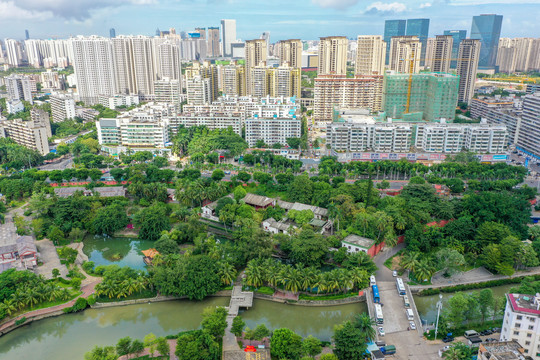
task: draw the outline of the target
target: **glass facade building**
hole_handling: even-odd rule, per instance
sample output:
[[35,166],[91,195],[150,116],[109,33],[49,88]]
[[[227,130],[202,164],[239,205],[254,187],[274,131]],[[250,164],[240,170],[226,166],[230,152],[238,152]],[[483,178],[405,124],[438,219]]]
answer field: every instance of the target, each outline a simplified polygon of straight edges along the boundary
[[466,39],[466,35],[467,31],[465,30],[445,30],[443,35],[449,35],[453,37],[452,55],[452,59],[454,59],[455,60],[451,60],[450,67],[455,69],[457,66],[457,61],[458,55],[459,49],[459,45],[463,39]]
[[386,56],[385,63],[388,64],[389,62],[390,46],[391,42],[391,38],[395,36],[401,36],[405,35],[406,26],[407,22],[406,20],[386,20],[385,23],[384,36],[384,40],[386,43]]
[[423,61],[425,57],[427,45],[427,41],[429,32],[429,27],[430,19],[408,19],[406,29],[406,35],[417,36],[422,44],[421,55],[421,59],[422,59],[421,63],[423,66]]
[[473,18],[470,36],[471,39],[478,39],[481,43],[479,65],[481,67],[495,67],[498,49],[498,45],[501,31],[503,17],[502,15],[488,14],[483,14],[478,16],[474,16]]

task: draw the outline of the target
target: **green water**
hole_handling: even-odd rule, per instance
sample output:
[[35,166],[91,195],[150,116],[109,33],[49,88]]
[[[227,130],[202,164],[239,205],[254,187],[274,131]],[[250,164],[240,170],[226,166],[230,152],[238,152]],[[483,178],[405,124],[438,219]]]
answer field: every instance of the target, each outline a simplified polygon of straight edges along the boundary
[[[64,315],[35,322],[0,337],[0,360],[17,359],[64,360],[83,359],[84,353],[96,346],[114,345],[122,337],[127,336],[140,339],[151,332],[158,336],[174,334],[184,330],[194,329],[199,326],[203,309],[209,306],[227,306],[230,299],[226,297],[219,297],[196,302],[186,300],[88,310],[81,313]],[[288,327],[303,336],[311,334],[325,340],[329,340],[333,332],[333,326],[351,318],[355,314],[366,310],[366,303],[329,307],[306,307],[287,305],[260,300],[255,300],[253,308],[241,314],[249,327],[253,328],[259,323],[265,323],[270,329]]]
[[130,238],[110,238],[100,236],[96,237],[91,237],[87,238],[83,241],[84,245],[83,252],[89,257],[89,261],[93,261],[96,265],[105,265],[116,264],[120,266],[127,266],[139,270],[143,270],[146,266],[143,260],[142,250],[146,250],[155,246],[154,242],[146,240],[142,240]]
[[[429,324],[435,323],[437,314],[436,304],[439,299],[439,295],[423,296],[416,296],[415,294],[414,299],[418,312],[424,324],[427,322]],[[509,284],[507,285],[499,286],[491,288],[493,292],[494,296],[504,296],[511,288],[516,286],[516,284]],[[448,301],[455,293],[443,293],[443,312],[446,307]],[[473,290],[469,291],[464,291],[464,293],[469,293],[478,292],[481,290]]]

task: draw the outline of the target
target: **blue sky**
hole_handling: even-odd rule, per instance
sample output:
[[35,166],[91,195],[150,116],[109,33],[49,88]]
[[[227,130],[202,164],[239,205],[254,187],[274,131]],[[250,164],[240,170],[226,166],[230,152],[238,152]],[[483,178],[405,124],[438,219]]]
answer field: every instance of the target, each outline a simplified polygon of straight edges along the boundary
[[154,34],[156,28],[164,29],[191,30],[196,27],[220,26],[220,19],[237,19],[237,37],[243,40],[258,38],[263,31],[270,31],[272,42],[288,38],[315,39],[321,36],[342,35],[353,37],[359,34],[383,34],[384,19],[431,18],[430,37],[441,33],[447,29],[466,29],[469,36],[472,16],[484,13],[496,13],[504,16],[501,37],[540,37],[538,22],[540,18],[540,0],[393,0],[387,1],[333,0],[135,0],[0,0],[0,38],[23,38],[25,29],[29,30],[32,38],[66,37],[79,34],[88,35],[92,34],[108,36],[109,28],[115,27],[117,34]]

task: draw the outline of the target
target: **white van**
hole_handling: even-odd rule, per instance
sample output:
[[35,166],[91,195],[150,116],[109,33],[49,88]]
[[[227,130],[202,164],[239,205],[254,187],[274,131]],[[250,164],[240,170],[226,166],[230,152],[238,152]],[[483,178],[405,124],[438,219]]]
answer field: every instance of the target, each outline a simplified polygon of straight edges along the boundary
[[374,275],[371,275],[370,278],[370,286],[376,285],[376,279]]
[[411,321],[414,320],[414,314],[412,310],[413,309],[406,309],[406,312],[407,320]]
[[407,295],[406,294],[403,298],[405,308],[406,307],[410,307],[410,305],[409,300]]

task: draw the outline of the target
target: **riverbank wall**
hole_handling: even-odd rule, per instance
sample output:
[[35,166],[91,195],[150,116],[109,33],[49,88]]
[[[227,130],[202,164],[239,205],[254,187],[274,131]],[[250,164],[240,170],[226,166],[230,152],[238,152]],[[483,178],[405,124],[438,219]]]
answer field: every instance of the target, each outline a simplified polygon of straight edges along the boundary
[[[21,324],[17,324],[13,323],[13,324],[0,330],[0,336],[2,336],[18,328],[32,323],[32,322],[51,317],[54,317],[59,316],[65,314],[62,310],[56,310],[56,311],[40,315],[38,315],[27,318],[25,322]],[[25,316],[22,316],[17,319],[19,320]]]
[[330,306],[334,306],[347,304],[365,302],[366,300],[366,295],[356,296],[352,296],[347,298],[332,300],[298,300],[298,301],[283,299],[274,298],[274,297],[270,295],[254,293],[254,298],[264,300],[291,305],[304,306],[321,307]]

